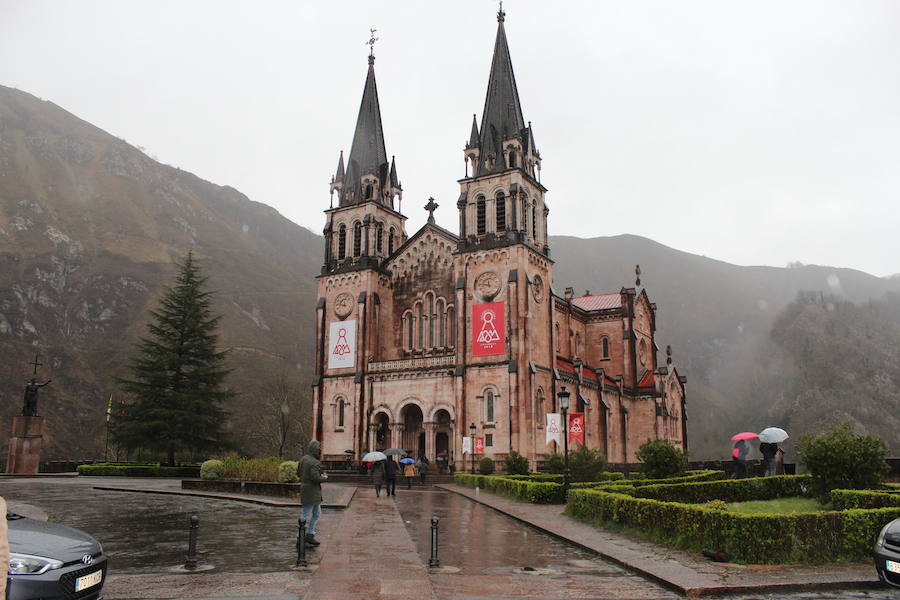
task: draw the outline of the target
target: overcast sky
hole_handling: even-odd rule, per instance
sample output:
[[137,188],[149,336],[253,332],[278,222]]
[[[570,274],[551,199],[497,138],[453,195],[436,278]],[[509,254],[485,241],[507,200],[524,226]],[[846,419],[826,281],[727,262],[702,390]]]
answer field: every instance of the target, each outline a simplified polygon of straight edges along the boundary
[[[735,263],[783,266],[792,261],[857,268],[881,276],[900,271],[900,2],[759,1],[738,3],[721,1],[561,2],[510,0],[505,3],[507,33],[525,118],[533,123],[550,210],[550,233],[590,237],[634,233],[683,250]],[[457,231],[456,201],[472,114],[481,115],[496,27],[496,3],[488,0],[320,2],[260,0],[82,1],[0,0],[0,83],[33,93],[172,164],[219,184],[230,185],[318,233],[329,201],[328,185],[341,149],[349,150],[365,76],[369,26],[377,28],[376,71],[388,155],[396,155],[410,234],[424,224],[427,197],[436,197],[438,224]]]

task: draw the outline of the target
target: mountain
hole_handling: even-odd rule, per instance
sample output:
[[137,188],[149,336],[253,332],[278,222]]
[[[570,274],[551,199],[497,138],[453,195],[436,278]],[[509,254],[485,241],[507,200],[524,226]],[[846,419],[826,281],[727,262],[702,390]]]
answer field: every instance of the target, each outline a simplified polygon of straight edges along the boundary
[[[314,322],[315,282],[321,259],[321,237],[290,222],[272,208],[250,200],[235,189],[209,183],[188,172],[156,162],[137,149],[54,105],[17,90],[0,86],[0,355],[0,428],[8,432],[10,416],[20,413],[24,383],[33,371],[29,364],[38,353],[43,364],[37,376],[54,380],[40,394],[39,411],[46,419],[45,459],[95,458],[103,452],[104,415],[109,394],[118,394],[113,378],[121,374],[132,344],[144,332],[149,310],[155,307],[164,287],[173,282],[176,263],[192,249],[215,295],[215,310],[222,315],[220,345],[231,349],[231,386],[242,394],[229,409],[243,427],[256,416],[265,385],[279,372],[295,381],[305,395],[314,351],[308,331]],[[240,430],[235,437],[249,439],[248,431]]]
[[[738,266],[669,248],[652,240],[632,235],[584,239],[562,236],[550,237],[554,270],[554,287],[559,294],[567,285],[575,288],[577,296],[587,290],[597,294],[635,285],[634,266],[640,264],[642,283],[657,306],[657,342],[661,349],[672,344],[675,366],[688,377],[689,442],[692,455],[698,459],[727,457],[730,447],[728,440],[734,429],[752,430],[780,423],[767,421],[770,409],[788,389],[769,389],[763,395],[751,384],[757,368],[773,341],[773,329],[781,312],[803,292],[815,292],[855,303],[884,298],[888,292],[900,292],[899,278],[880,278],[855,270],[811,265],[790,267]],[[894,452],[900,451],[900,439],[894,439]],[[747,415],[758,415],[756,422]]]

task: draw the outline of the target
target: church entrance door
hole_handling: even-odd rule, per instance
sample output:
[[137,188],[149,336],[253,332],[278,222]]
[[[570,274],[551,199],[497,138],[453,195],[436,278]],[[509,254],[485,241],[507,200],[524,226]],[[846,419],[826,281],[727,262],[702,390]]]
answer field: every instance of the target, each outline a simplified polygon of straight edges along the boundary
[[403,424],[402,443],[401,448],[413,452],[415,459],[424,454],[424,443],[423,414],[421,408],[415,404],[410,404],[404,407],[401,415]]

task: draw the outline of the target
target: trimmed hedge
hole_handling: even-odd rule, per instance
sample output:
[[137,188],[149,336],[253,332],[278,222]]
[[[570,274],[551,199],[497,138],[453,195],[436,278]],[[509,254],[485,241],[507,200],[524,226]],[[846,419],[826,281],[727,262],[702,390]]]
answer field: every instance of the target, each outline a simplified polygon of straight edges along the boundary
[[681,483],[698,482],[704,481],[723,480],[725,476],[725,472],[716,470],[703,470],[699,471],[693,471],[686,475],[678,477],[662,479],[647,479],[643,478],[633,479],[621,480],[598,484],[595,482],[578,483],[572,484],[572,488],[588,488],[605,487],[608,485],[617,485],[639,487],[661,484],[669,485]]
[[185,477],[196,478],[200,476],[200,466],[171,467],[151,465],[128,465],[94,464],[92,465],[81,465],[77,467],[78,474],[82,476],[113,476],[136,477],[159,477],[176,478]]
[[[501,475],[510,479],[546,482],[563,483],[564,479],[564,474],[546,473],[530,473],[526,475]],[[603,472],[599,481],[611,481],[624,479],[624,474],[619,472]],[[576,485],[589,485],[597,482],[584,482]]]
[[489,492],[508,497],[513,499],[536,504],[564,504],[563,486],[559,483],[526,481],[499,476],[466,474],[455,474],[455,482],[459,485],[472,488],[477,487]]
[[679,502],[691,504],[699,504],[714,500],[721,500],[727,502],[738,502],[754,500],[765,500],[788,496],[807,496],[811,478],[807,475],[799,476],[780,476],[673,484],[663,485],[642,485],[634,490],[633,495],[636,497],[652,499],[668,502]]
[[873,540],[883,525],[900,516],[900,507],[816,513],[800,513],[787,515],[734,513],[681,503],[667,502],[592,489],[574,489],[570,491],[566,510],[567,514],[599,526],[622,526],[634,529],[647,538],[690,551],[712,548],[724,550],[730,560],[743,563],[780,564],[802,562],[816,563],[843,560],[861,561],[870,559]]
[[857,490],[832,490],[829,495],[829,499],[830,503],[835,510],[858,509],[869,509],[891,507],[896,507],[900,506],[900,495],[894,492],[889,491]]

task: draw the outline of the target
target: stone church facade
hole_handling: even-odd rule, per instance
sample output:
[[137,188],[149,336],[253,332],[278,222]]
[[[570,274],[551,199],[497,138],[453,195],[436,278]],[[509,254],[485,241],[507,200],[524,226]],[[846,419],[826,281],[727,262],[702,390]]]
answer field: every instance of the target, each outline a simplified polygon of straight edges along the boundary
[[314,436],[322,442],[325,462],[359,458],[368,451],[397,447],[434,460],[443,456],[459,468],[472,457],[463,454],[463,441],[473,424],[484,444],[482,455],[501,461],[513,450],[527,457],[533,466],[557,446],[546,442],[546,414],[559,412],[557,394],[564,386],[571,394],[570,412],[584,413],[585,445],[603,450],[612,463],[635,462],[636,448],[649,438],[665,438],[687,449],[684,379],[671,364],[671,354],[661,363],[655,340],[655,307],[640,284],[611,293],[575,297],[570,287],[561,296],[554,292],[553,265],[547,232],[548,210],[540,177],[541,159],[530,122],[524,121],[500,11],[482,123],[474,119],[464,154],[467,169],[460,183],[458,234],[438,226],[432,218],[437,203],[429,199],[427,224],[410,236],[405,229],[406,218],[399,209],[402,192],[395,161],[386,154],[372,55],[348,161],[342,153],[331,184],[332,204],[326,212],[324,264],[319,278],[316,317],[316,378],[312,389]]

